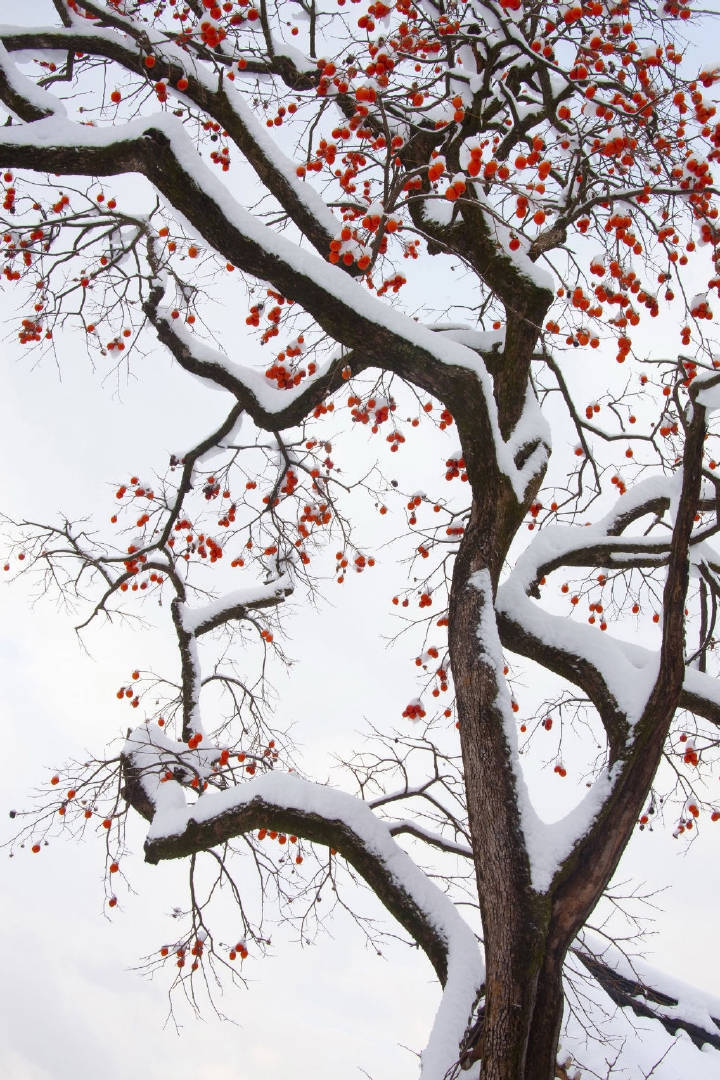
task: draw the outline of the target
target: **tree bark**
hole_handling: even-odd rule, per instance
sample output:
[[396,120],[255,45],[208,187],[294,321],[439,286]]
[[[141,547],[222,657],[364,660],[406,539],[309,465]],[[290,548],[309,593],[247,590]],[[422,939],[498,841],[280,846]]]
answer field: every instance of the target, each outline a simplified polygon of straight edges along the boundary
[[562,973],[566,951],[549,946],[546,950],[538,980],[536,999],[529,1033],[525,1069],[522,1080],[552,1080],[556,1073],[557,1050],[563,1016],[564,998]]
[[483,1080],[553,1080],[563,1008],[562,974],[565,957],[576,935],[593,910],[616,867],[653,780],[681,690],[684,661],[683,613],[688,583],[688,547],[700,491],[700,466],[705,429],[703,409],[696,405],[686,440],[682,489],[669,552],[660,671],[634,733],[625,742],[611,789],[595,819],[554,873],[546,892],[538,892],[531,865],[533,837],[526,837],[522,806],[526,798],[510,727],[510,699],[503,672],[504,661],[495,611],[495,591],[507,549],[527,505],[514,500],[498,474],[476,498],[456,561],[451,592],[449,638],[463,758],[469,818],[487,957],[486,994],[481,1037],[475,1054],[483,1060]]
[[499,651],[492,646],[493,629],[498,648],[500,640],[494,627],[493,593],[516,517],[524,511],[498,481],[484,490],[482,504],[476,501],[455,565],[450,608],[450,652],[456,690],[470,827],[474,842],[475,867],[486,946],[486,995],[479,1054],[483,1061],[483,1080],[517,1080],[525,1076],[526,1060],[535,1011],[547,921],[547,903],[533,891],[518,802],[518,793],[505,726],[503,694],[507,694]]

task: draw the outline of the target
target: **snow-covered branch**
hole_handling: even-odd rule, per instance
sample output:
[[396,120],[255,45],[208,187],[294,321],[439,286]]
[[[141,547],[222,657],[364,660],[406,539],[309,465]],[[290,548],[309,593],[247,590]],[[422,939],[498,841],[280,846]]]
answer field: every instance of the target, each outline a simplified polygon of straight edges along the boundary
[[[153,81],[166,79],[170,87],[182,86],[181,92],[174,91],[181,101],[189,101],[214,117],[256,172],[258,177],[317,250],[325,255],[339,227],[331,211],[311,186],[296,176],[295,167],[269,136],[232,82],[221,80],[201,62],[188,56],[187,50],[166,39],[153,43]],[[52,111],[56,99],[47,93],[44,108],[32,105],[31,94],[41,94],[28,79],[22,79],[22,91],[14,91],[9,79],[10,63],[7,53],[41,48],[86,53],[112,61],[128,72],[144,78],[148,77],[144,62],[144,47],[129,19],[113,19],[115,30],[122,30],[123,36],[104,27],[41,28],[32,34],[20,29],[2,29],[2,40],[6,51],[4,66],[0,55],[0,98],[25,120],[36,120]]]
[[272,772],[225,791],[202,794],[193,805],[186,805],[183,787],[173,779],[162,781],[168,769],[168,753],[174,758],[178,748],[168,748],[168,740],[144,727],[133,731],[125,746],[126,796],[151,823],[144,850],[149,863],[178,858],[227,843],[235,837],[262,827],[276,828],[334,849],[356,869],[391,913],[427,954],[444,989],[430,1040],[422,1058],[422,1080],[441,1080],[458,1059],[461,1043],[484,978],[482,958],[474,935],[450,901],[428,878],[393,839],[391,830],[362,800],[320,784],[308,782],[295,775]]
[[411,835],[434,847],[447,853],[453,854],[472,859],[473,853],[471,849],[465,845],[454,842],[410,820],[395,820],[389,823],[389,831],[393,836],[402,835]]
[[[689,513],[681,494],[682,472],[672,477],[655,477],[634,485],[598,523],[581,526],[553,525],[542,530],[519,559],[497,593],[497,611],[503,644],[511,650],[540,660],[549,670],[582,687],[598,710],[611,742],[611,760],[620,751],[644,708],[658,674],[658,653],[606,632],[600,636],[594,628],[546,611],[538,600],[541,579],[563,566],[610,568],[666,568],[672,553],[672,520],[667,530],[657,535],[625,533],[632,524],[650,515],[657,519],[669,509],[675,520],[682,504]],[[711,718],[718,718],[714,682],[689,669],[685,674],[680,704]],[[694,537],[691,531],[688,544],[693,561],[709,554],[702,544],[703,529],[700,525],[700,546],[694,551]],[[694,519],[696,508],[714,508],[714,500],[697,497],[690,508]]]
[[709,1045],[720,1052],[720,999],[699,991],[637,959],[632,961],[609,943],[584,932],[572,952],[613,1001],[622,1008],[631,1009],[635,1015],[658,1020],[670,1034],[675,1035],[682,1030],[699,1049]]
[[[396,373],[443,400],[459,418],[470,411],[474,433],[495,451],[471,456],[468,467],[479,482],[494,467],[509,480],[517,500],[523,500],[527,486],[545,461],[545,453],[533,452],[518,465],[515,458],[532,433],[523,426],[521,447],[515,427],[526,407],[526,391],[510,410],[511,424],[499,414],[493,379],[477,352],[436,333],[371,296],[364,287],[336,267],[309,254],[240,207],[221,182],[200,159],[180,123],[170,116],[161,115],[105,130],[41,120],[18,129],[4,129],[0,139],[0,158],[5,166],[89,175],[110,175],[135,171],[147,177],[212,247],[235,265],[263,280],[271,281],[283,294],[293,296],[337,342],[359,351],[366,362]],[[212,371],[200,371],[231,390],[237,383],[230,365],[222,376],[217,353]],[[533,440],[536,446],[542,444],[547,432],[544,424]],[[497,397],[502,403],[510,392],[510,386]]]
[[184,606],[181,610],[182,627],[191,635],[198,637],[230,621],[245,618],[248,612],[278,606],[293,591],[291,581],[286,575],[264,585],[235,590],[202,607],[190,608]]

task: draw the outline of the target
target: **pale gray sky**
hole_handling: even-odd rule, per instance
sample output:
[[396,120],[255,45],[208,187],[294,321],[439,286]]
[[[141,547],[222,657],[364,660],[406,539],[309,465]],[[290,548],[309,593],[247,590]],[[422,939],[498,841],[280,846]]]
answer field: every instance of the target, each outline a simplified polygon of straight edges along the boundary
[[[289,1068],[297,1080],[334,1080],[367,1072],[375,1080],[408,1080],[417,1073],[416,1052],[425,1044],[438,996],[428,962],[415,951],[395,945],[380,960],[346,919],[339,916],[314,948],[300,949],[277,934],[273,957],[248,963],[249,990],[230,990],[222,1006],[235,1025],[218,1022],[209,1012],[198,1022],[178,998],[179,1036],[167,1018],[166,980],[161,974],[150,982],[128,969],[173,936],[169,910],[183,899],[181,866],[145,867],[138,853],[129,876],[138,895],[121,892],[121,906],[109,920],[104,914],[102,846],[56,843],[36,857],[25,851],[6,864],[0,896],[0,924],[4,927],[0,997],[0,1071],[11,1080],[84,1080],[101,1074],[106,1080],[123,1080],[131,1072],[145,1080],[234,1080],[239,1076],[273,1080]],[[92,376],[81,342],[62,346],[59,373],[48,359],[38,368],[15,345],[11,326],[3,345],[6,372],[0,404],[0,442],[4,469],[1,506],[6,511],[47,518],[58,512],[111,514],[113,483],[133,469],[162,464],[169,451],[185,448],[221,414],[225,402],[175,371],[159,353],[140,363],[130,381]],[[127,714],[116,703],[114,690],[136,663],[167,662],[171,643],[154,635],[104,631],[88,637],[91,657],[80,652],[69,620],[42,601],[32,608],[22,587],[0,592],[0,681],[4,734],[0,776],[4,813],[70,755],[99,750],[127,726]],[[365,719],[397,725],[403,701],[414,695],[409,647],[400,646],[395,658],[387,653],[368,614],[372,578],[351,579],[320,614],[297,612],[290,623],[291,653],[299,661],[290,680],[278,680],[280,718],[297,722],[299,739],[323,760],[334,749],[345,751]],[[713,932],[720,879],[720,822],[693,845],[671,840],[671,828],[636,836],[623,861],[620,875],[670,890],[658,898],[657,931],[646,950],[653,963],[712,991],[717,987],[718,944]],[[378,604],[386,605],[394,576],[378,569]],[[141,849],[142,833],[138,826],[134,847]]]

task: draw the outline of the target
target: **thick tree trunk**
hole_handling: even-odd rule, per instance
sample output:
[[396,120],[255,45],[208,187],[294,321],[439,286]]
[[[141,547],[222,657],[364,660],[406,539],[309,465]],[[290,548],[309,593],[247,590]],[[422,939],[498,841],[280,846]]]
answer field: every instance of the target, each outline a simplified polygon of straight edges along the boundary
[[[553,1080],[556,1074],[557,1049],[563,1015],[564,1000],[562,976],[564,954],[548,946],[541,933],[534,932],[528,921],[523,933],[517,933],[517,927],[507,928],[499,943],[494,934],[486,934],[487,960],[486,997],[478,1034],[470,1051],[471,1060],[482,1060],[482,1080]],[[487,947],[492,938],[495,947]],[[542,961],[538,970],[538,955]]]
[[[523,946],[513,928],[503,935],[504,940],[494,943],[501,947],[487,950],[486,998],[481,1042],[479,1048],[483,1080],[518,1080],[525,1077],[530,1037],[537,998],[538,976],[532,943],[526,940]],[[494,935],[486,934],[486,943]]]
[[457,701],[468,808],[485,942],[487,973],[482,1033],[473,1055],[482,1058],[482,1080],[553,1080],[563,1009],[562,966],[570,940],[553,922],[551,898],[534,890],[522,819],[522,780],[515,771],[507,726],[509,702],[494,616],[494,592],[509,542],[524,511],[498,478],[484,490],[481,503],[476,501],[455,566],[450,611],[450,646]]
[[[506,721],[509,706],[493,612],[493,593],[509,538],[517,525],[513,518],[522,511],[499,483],[496,491],[485,490],[483,505],[475,504],[455,567],[450,614],[450,646],[456,692],[467,798],[486,951],[486,995],[481,1039],[475,1053],[483,1059],[483,1080],[524,1080],[532,1060],[533,1080],[553,1080],[555,1047],[562,1011],[562,999],[539,980],[543,973],[550,907],[545,897],[533,891],[522,825],[517,779],[512,764]],[[543,1059],[552,1058],[550,1072],[540,1073],[534,1042],[542,1036]]]
[[527,798],[519,765],[494,605],[494,596],[502,563],[522,510],[497,474],[476,501],[455,564],[451,594],[449,636],[463,759],[467,802],[487,960],[486,996],[481,1038],[475,1054],[483,1059],[483,1080],[553,1080],[563,1008],[562,969],[567,950],[592,911],[613,872],[630,835],[653,778],[682,685],[683,663],[683,614],[688,578],[687,550],[700,488],[700,465],[705,428],[703,410],[696,408],[686,445],[681,503],[674,529],[664,596],[664,624],[659,675],[636,726],[634,737],[614,764],[621,768],[595,822],[578,841],[550,882],[539,885],[532,866],[532,836],[527,836],[523,806]]
[[546,954],[538,980],[535,1005],[528,1040],[528,1046],[523,1080],[552,1080],[556,1073],[557,1050],[563,1016],[564,998],[562,975],[565,951],[560,956],[555,949],[549,949]]

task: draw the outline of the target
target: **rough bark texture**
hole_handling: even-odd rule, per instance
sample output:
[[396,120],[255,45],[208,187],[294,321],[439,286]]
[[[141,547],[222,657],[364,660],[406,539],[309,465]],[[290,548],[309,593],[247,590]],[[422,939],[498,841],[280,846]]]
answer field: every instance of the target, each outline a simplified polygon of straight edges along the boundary
[[[700,466],[705,429],[704,410],[696,407],[686,441],[682,492],[668,556],[668,575],[664,601],[665,620],[659,674],[643,714],[623,748],[615,744],[617,780],[596,822],[559,868],[547,894],[536,893],[532,885],[515,776],[511,766],[502,712],[501,672],[487,632],[479,636],[477,628],[487,629],[488,611],[494,610],[483,590],[497,583],[509,537],[517,526],[517,510],[500,485],[484,490],[482,505],[476,501],[455,565],[451,600],[450,645],[456,691],[470,825],[476,852],[476,874],[486,941],[487,981],[481,1040],[484,1077],[501,1080],[550,1080],[554,1076],[556,1051],[563,1009],[562,972],[567,950],[592,911],[615,870],[650,788],[681,691],[684,668],[683,614],[688,581],[688,546],[700,490]],[[612,703],[605,693],[604,712],[612,713]],[[563,673],[572,674],[572,664],[565,664]],[[619,722],[611,715],[611,732]]]

